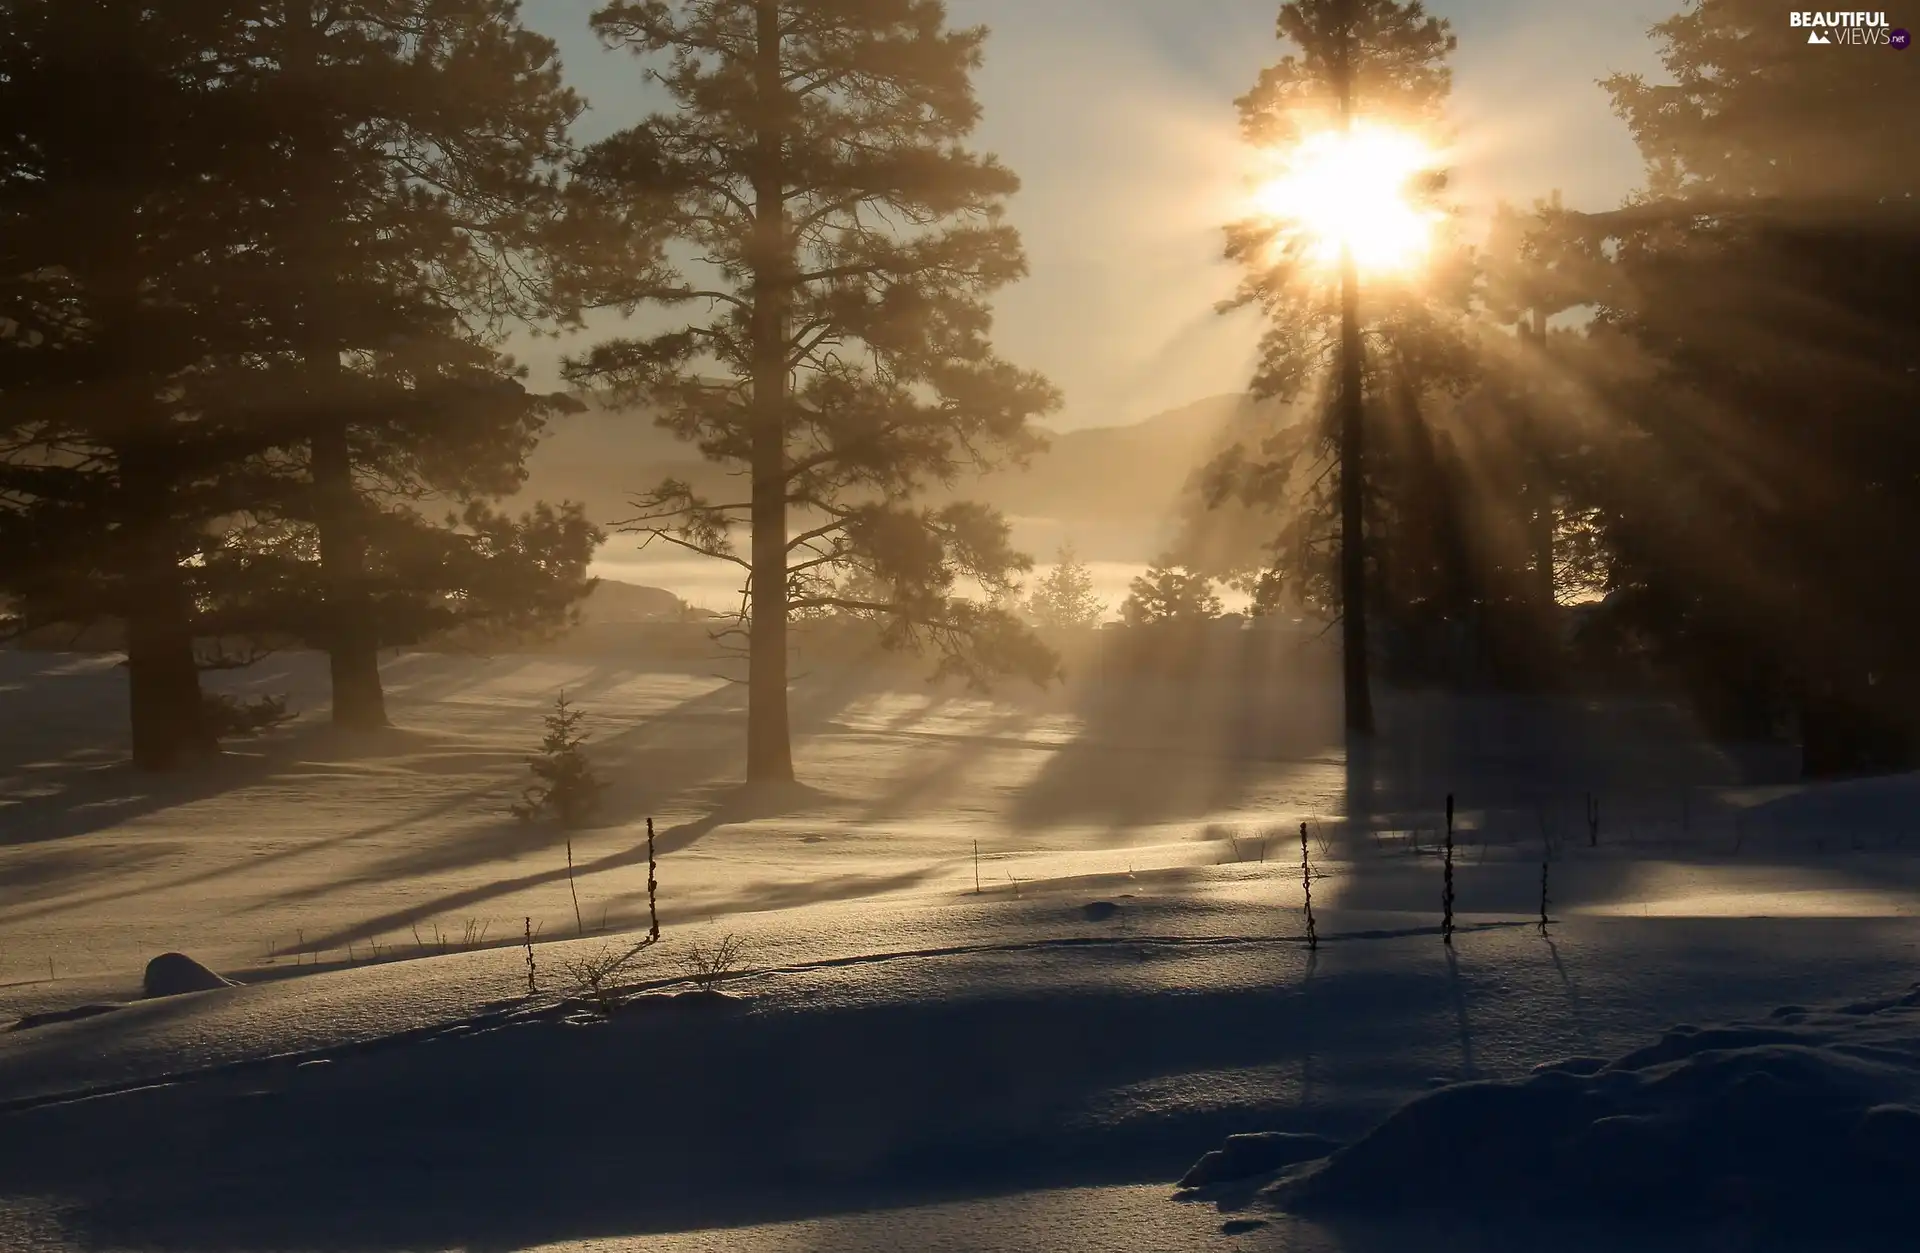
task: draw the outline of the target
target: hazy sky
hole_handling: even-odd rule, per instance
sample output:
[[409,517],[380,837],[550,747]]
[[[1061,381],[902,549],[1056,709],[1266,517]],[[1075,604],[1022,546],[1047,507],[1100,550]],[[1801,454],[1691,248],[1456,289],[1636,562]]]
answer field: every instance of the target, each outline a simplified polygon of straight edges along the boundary
[[[976,146],[997,153],[1024,181],[1010,214],[1026,240],[1032,276],[999,297],[996,341],[1006,357],[1047,373],[1067,394],[1060,426],[1125,422],[1246,385],[1258,328],[1251,315],[1217,316],[1212,305],[1233,288],[1234,270],[1219,260],[1221,225],[1232,217],[1244,169],[1232,102],[1281,51],[1273,32],[1279,0],[948,0],[954,22],[991,27],[979,90],[985,113]],[[1680,0],[1430,0],[1428,10],[1451,21],[1458,36],[1454,120],[1462,135],[1454,185],[1470,211],[1501,197],[1525,203],[1558,187],[1575,208],[1608,208],[1640,181],[1637,155],[1595,80],[1614,70],[1657,70],[1648,27],[1677,10]],[[601,0],[524,0],[528,24],[560,40],[572,80],[593,105],[582,131],[590,139],[631,123],[647,110],[633,59],[601,49],[585,23]],[[516,348],[544,386],[562,349],[547,341]]]

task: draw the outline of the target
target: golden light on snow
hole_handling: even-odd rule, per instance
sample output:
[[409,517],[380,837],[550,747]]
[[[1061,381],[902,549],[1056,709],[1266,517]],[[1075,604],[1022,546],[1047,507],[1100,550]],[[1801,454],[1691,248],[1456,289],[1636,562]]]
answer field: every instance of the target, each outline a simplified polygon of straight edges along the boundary
[[1363,272],[1396,273],[1414,269],[1427,257],[1441,213],[1418,202],[1417,182],[1439,166],[1440,154],[1414,133],[1375,123],[1356,123],[1350,131],[1327,130],[1310,135],[1279,159],[1280,169],[1257,186],[1252,196],[1254,210],[1280,224],[1309,262],[1330,267],[1338,264],[1343,248],[1351,246],[1356,264]]

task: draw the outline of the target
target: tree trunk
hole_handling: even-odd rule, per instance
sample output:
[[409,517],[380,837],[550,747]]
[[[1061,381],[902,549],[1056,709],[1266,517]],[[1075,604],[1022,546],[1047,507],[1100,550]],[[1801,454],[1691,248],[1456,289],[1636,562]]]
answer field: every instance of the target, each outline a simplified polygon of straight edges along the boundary
[[[1527,423],[1530,447],[1525,450],[1530,471],[1526,505],[1529,524],[1529,542],[1533,577],[1532,596],[1545,615],[1551,620],[1557,600],[1554,572],[1556,515],[1548,461],[1541,444],[1540,394],[1529,384],[1523,420]],[[1535,309],[1528,332],[1534,351],[1534,366],[1544,376],[1548,368],[1546,357],[1548,330],[1545,311]]]
[[[1370,735],[1375,731],[1369,676],[1364,518],[1365,475],[1362,341],[1359,319],[1359,275],[1350,243],[1340,250],[1341,326],[1339,370],[1339,437],[1341,528],[1340,590],[1343,633],[1343,680],[1346,729],[1350,735]],[[1337,72],[1342,129],[1351,129],[1352,99],[1353,11],[1349,4]]]
[[125,622],[133,765],[144,770],[169,770],[218,753],[218,743],[207,723],[190,627],[176,609],[157,599],[136,605]]
[[[340,343],[327,293],[311,289],[303,290],[304,352],[311,404],[310,467],[324,609],[320,626],[322,645],[329,654],[333,725],[359,731],[389,726],[378,663],[379,629],[366,578],[367,541],[362,518],[363,504],[353,480],[353,465],[347,420],[334,416],[342,399]],[[326,38],[307,0],[286,0],[286,73],[299,80],[315,78],[326,49]],[[300,137],[318,178],[324,180],[335,142],[332,118],[319,112],[306,120],[312,129]],[[316,258],[326,255],[325,241],[336,233],[336,223],[321,209],[305,225],[311,255],[304,257],[304,282],[323,283]],[[327,204],[323,187],[314,188],[313,205]]]
[[777,111],[785,91],[781,79],[780,6],[775,0],[757,0],[756,91],[767,107],[761,112],[754,162],[756,231],[752,355],[754,421],[751,454],[752,486],[747,778],[749,782],[786,782],[794,778],[791,754],[787,664],[788,587],[787,553],[786,411],[788,386],[787,311],[794,260],[786,221],[782,159],[782,121]]
[[366,585],[366,539],[358,517],[361,506],[352,478],[351,455],[345,423],[323,419],[311,441],[321,575],[326,600],[324,640],[330,663],[333,724],[357,731],[389,726],[378,662],[379,632],[374,607]]
[[192,608],[173,541],[167,501],[167,480],[152,450],[132,440],[115,450],[127,507],[125,531],[128,540],[124,612],[133,764],[140,769],[168,770],[214,754],[220,749],[207,719],[198,678],[199,670],[193,645]]

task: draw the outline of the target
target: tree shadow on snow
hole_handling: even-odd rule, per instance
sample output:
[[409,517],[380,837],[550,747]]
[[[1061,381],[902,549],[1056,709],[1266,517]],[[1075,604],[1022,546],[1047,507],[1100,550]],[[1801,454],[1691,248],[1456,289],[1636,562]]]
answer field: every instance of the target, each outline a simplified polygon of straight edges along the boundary
[[1328,702],[1325,685],[1306,680],[1261,684],[1202,666],[1191,677],[1095,676],[1082,681],[1073,710],[1083,724],[1077,737],[1059,749],[1016,799],[1008,818],[1015,831],[1029,831],[1063,823],[1100,822],[1118,831],[1185,819],[1202,819],[1239,806],[1259,783],[1272,778],[1277,765],[1327,758],[1339,751],[1337,708]]
[[[571,868],[563,862],[538,870],[452,891],[336,930],[313,939],[309,947],[322,951],[408,928],[440,916],[572,878],[586,880],[597,874],[646,865],[650,851],[643,831],[636,834],[630,827],[626,833],[633,842],[614,852],[578,860]],[[738,785],[721,791],[709,811],[697,818],[656,831],[652,852],[658,858],[687,849],[717,829],[736,823],[805,812],[833,801],[817,790],[801,784],[773,785]]]
[[[1171,1182],[1203,1147],[1234,1131],[1274,1128],[1354,1133],[1378,1111],[1306,1115],[1278,1092],[1269,1106],[1104,1115],[1113,1095],[1158,1078],[1266,1066],[1297,1055],[1302,1005],[1294,990],[1271,988],[1201,998],[1083,993],[947,1004],[838,1006],[829,1012],[708,1016],[661,1011],[585,1028],[549,1022],[341,1058],[326,1066],[217,1081],[6,1115],[0,1167],[10,1193],[68,1197],[65,1225],[78,1245],[214,1250],[289,1247],[383,1250],[425,1246],[504,1250],[562,1240],[735,1226],[1028,1190],[1115,1183]],[[1393,1003],[1430,1014],[1445,994],[1427,978],[1383,974]],[[1319,1012],[1341,1014],[1339,982],[1321,982]]]

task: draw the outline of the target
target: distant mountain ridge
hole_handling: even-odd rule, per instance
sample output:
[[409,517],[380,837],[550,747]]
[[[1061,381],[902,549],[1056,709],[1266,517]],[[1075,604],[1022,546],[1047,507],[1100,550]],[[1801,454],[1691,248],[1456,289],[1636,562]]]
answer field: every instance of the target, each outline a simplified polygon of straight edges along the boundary
[[[1110,525],[1167,517],[1194,472],[1234,439],[1253,437],[1287,419],[1284,407],[1237,393],[1211,397],[1125,425],[1084,427],[1048,434],[1052,445],[1026,468],[961,479],[953,488],[929,494],[931,499],[970,499],[989,504],[1018,519],[1049,521],[1068,531],[1096,531]],[[598,408],[559,420],[532,457],[524,499],[581,500],[595,520],[605,525],[632,515],[630,499],[668,477],[683,478],[718,499],[739,498],[741,479],[727,467],[703,460],[693,448],[659,428],[644,411]]]

